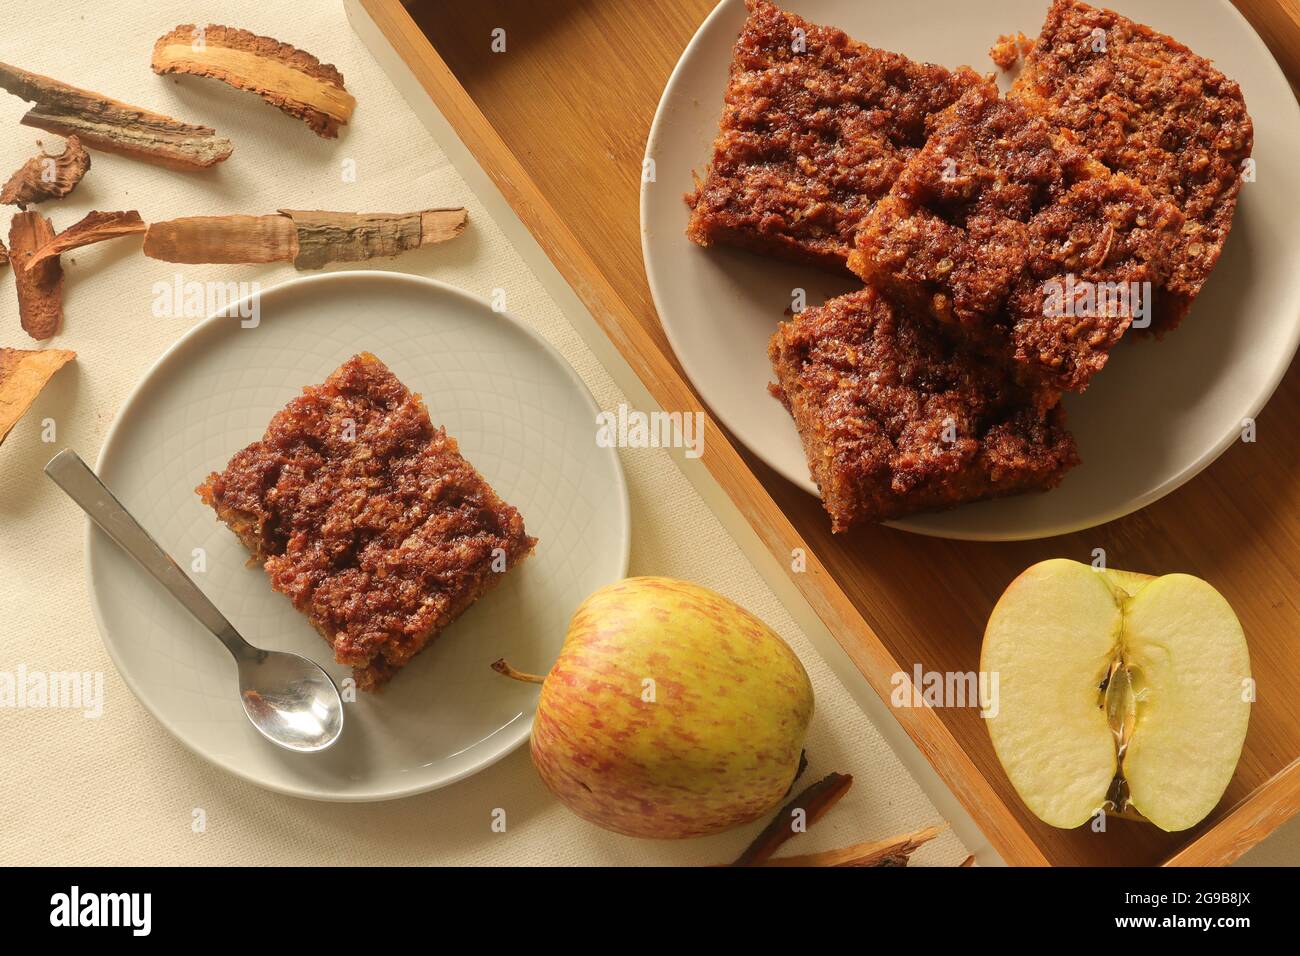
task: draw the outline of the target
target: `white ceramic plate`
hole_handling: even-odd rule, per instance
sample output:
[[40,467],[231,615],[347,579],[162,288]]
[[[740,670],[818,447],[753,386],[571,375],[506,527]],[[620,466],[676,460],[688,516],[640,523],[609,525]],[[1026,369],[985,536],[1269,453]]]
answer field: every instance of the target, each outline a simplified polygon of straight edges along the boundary
[[213,316],[189,332],[154,365],[119,413],[100,454],[97,473],[184,568],[198,547],[206,553],[206,571],[191,575],[244,636],[257,645],[300,653],[323,664],[338,681],[351,671],[334,663],[328,647],[284,596],[272,591],[262,569],[246,566],[247,553],[192,491],[211,471],[222,469],[233,453],[261,436],[274,411],[357,352],[371,351],[414,391],[503,498],[519,508],[538,549],[376,695],[363,693],[346,707],[344,736],[331,750],[311,755],[291,754],[263,741],[241,713],[233,663],[224,648],[96,528],[90,527],[87,543],[89,590],[105,645],[128,686],[169,731],[195,752],[247,780],[280,792],[326,800],[377,800],[417,793],[454,782],[499,759],[525,740],[531,727],[537,688],[501,678],[488,665],[503,655],[522,668],[545,671],[558,654],[571,613],[588,593],[627,574],[630,508],[617,452],[596,446],[594,401],[571,367],[535,333],[468,294],[428,279],[381,272],[342,272],[291,281],[262,292],[260,326],[241,329],[239,318]]
[[[1265,45],[1228,0],[1112,0],[1104,4],[1180,39],[1240,83],[1256,126],[1258,181],[1245,186],[1230,240],[1217,270],[1182,328],[1162,342],[1139,341],[1121,346],[1085,395],[1066,399],[1067,412],[1084,461],[1050,494],[1022,496],[894,522],[911,531],[954,538],[1004,540],[1041,537],[1089,528],[1147,506],[1197,474],[1239,438],[1243,419],[1256,415],[1276,388],[1300,341],[1300,231],[1294,227],[1300,184],[1300,108],[1289,85]],[[805,288],[810,306],[855,287],[854,280],[729,249],[698,249],[682,235],[689,217],[682,196],[707,166],[719,118],[732,46],[745,18],[743,0],[724,0],[701,26],[668,81],[649,137],[647,155],[655,161],[655,181],[642,186],[641,217],[644,259],[650,286],[664,329],[685,371],[718,418],[752,451],[786,478],[816,494],[793,422],[764,391],[772,376],[766,345],[795,288]],[[1048,0],[913,0],[785,0],[783,6],[813,22],[837,26],[862,41],[924,60],[992,71],[986,52],[998,35],[1019,30],[1036,37],[1046,13]]]

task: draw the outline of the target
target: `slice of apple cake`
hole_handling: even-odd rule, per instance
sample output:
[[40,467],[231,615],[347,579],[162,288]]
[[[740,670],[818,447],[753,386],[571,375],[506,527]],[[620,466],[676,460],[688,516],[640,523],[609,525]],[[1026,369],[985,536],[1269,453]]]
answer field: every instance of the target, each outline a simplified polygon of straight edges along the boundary
[[778,383],[771,388],[793,415],[825,507],[837,532],[862,522],[885,520],[921,511],[944,509],[976,500],[1054,487],[1079,460],[1060,407],[1042,412],[1004,369],[940,333],[933,323],[894,307],[871,287],[803,311],[779,327],[768,349]]
[[264,567],[273,588],[287,596],[333,648],[337,662],[351,666],[358,686],[371,691],[386,681],[533,550],[537,540],[526,534],[521,514],[501,499],[459,451],[456,440],[432,424],[426,406],[375,356],[363,352],[344,363],[319,386],[308,387],[273,417],[263,437],[235,454],[224,471],[212,474],[196,491]]
[[727,244],[800,262],[843,269],[857,226],[879,198],[885,195],[911,155],[925,143],[930,120],[970,88],[991,83],[966,67],[954,71],[858,43],[838,29],[812,24],[763,0],[746,0],[749,14],[734,49],[721,124],[707,176],[686,200],[693,207],[686,236],[700,245]]

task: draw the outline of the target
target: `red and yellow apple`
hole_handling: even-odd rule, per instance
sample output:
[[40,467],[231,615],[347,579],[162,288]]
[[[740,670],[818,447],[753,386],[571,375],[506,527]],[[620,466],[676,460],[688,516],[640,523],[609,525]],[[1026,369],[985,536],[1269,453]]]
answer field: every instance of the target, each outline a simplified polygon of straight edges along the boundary
[[661,577],[628,578],[594,592],[576,611],[557,661],[544,679],[531,740],[531,756],[544,783],[577,815],[605,829],[636,837],[681,838],[710,834],[757,819],[779,804],[796,777],[814,697],[806,672],[789,646],[756,617],[722,596],[695,584]]

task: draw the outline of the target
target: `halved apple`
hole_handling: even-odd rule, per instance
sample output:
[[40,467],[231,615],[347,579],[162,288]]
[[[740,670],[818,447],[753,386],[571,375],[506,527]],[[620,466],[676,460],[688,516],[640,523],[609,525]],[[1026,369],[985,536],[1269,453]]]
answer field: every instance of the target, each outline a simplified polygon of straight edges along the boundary
[[988,619],[980,670],[996,677],[997,702],[987,723],[994,748],[1014,787],[1033,813],[1053,826],[1073,829],[1103,810],[1124,813],[1130,807],[1160,828],[1175,832],[1195,825],[1217,805],[1236,767],[1247,728],[1251,698],[1249,657],[1242,628],[1227,601],[1205,581],[1182,573],[1157,577],[1116,570],[1101,570],[1061,558],[1031,566],[1007,588]]

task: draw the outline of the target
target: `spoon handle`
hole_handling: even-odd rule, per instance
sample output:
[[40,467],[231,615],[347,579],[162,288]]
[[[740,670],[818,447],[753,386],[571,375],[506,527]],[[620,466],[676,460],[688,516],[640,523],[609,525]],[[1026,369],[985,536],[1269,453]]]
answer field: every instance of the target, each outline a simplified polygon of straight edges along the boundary
[[237,656],[248,647],[246,643],[221,613],[115,497],[74,451],[65,449],[48,462],[44,472],[83,509],[90,519],[158,581],[198,620],[225,644]]

